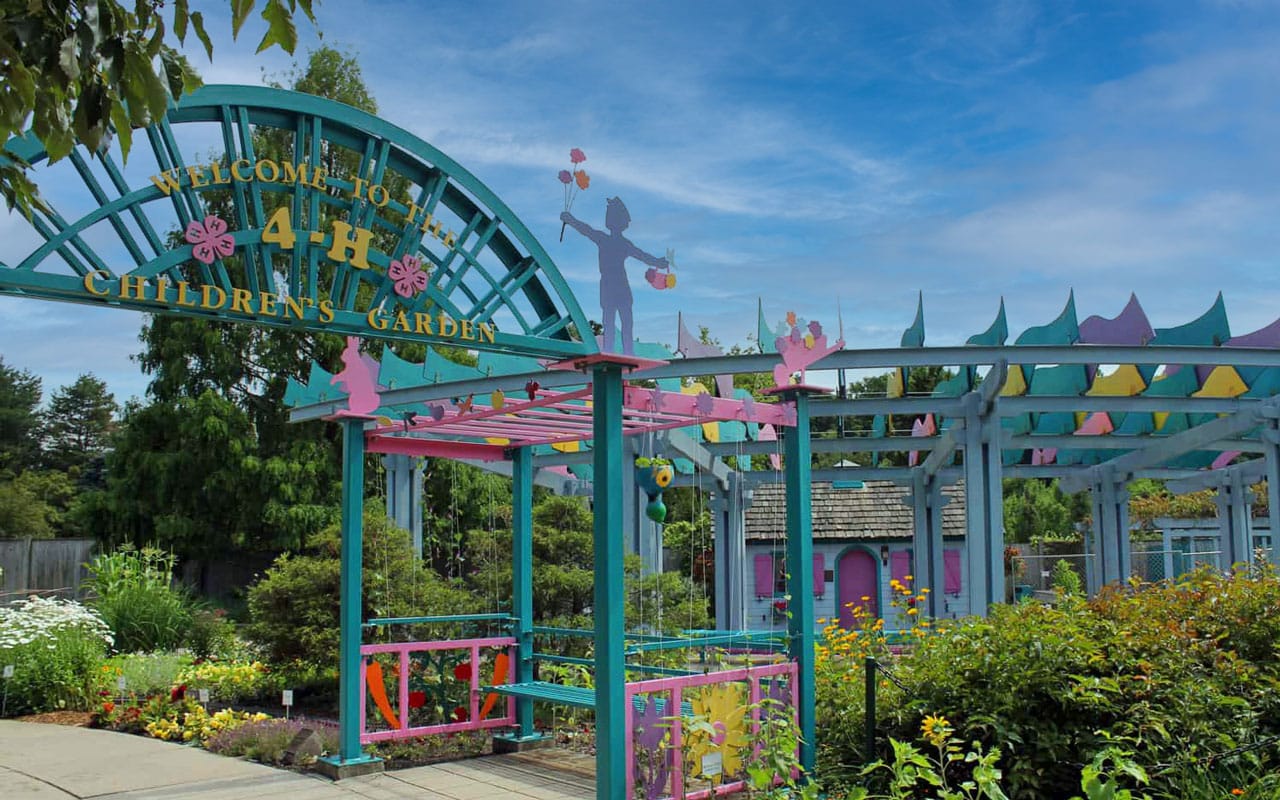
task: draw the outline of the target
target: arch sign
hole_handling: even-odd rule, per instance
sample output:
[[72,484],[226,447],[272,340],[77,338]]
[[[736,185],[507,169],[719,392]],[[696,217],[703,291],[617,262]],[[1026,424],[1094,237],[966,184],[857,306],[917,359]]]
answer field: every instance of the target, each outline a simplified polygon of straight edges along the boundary
[[374,116],[323,98],[266,87],[206,86],[184,98],[157,124],[132,136],[135,143],[126,164],[112,145],[94,153],[78,148],[62,163],[53,165],[32,135],[12,140],[5,149],[32,164],[49,209],[34,212],[26,253],[0,252],[0,293],[339,334],[437,343],[534,356],[569,357],[596,351],[582,310],[550,258],[518,218],[481,182],[426,142]]

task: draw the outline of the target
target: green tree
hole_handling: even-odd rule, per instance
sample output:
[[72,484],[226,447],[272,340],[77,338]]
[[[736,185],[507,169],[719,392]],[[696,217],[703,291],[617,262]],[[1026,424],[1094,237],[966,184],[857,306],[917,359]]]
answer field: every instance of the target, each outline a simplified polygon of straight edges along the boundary
[[[170,101],[202,85],[199,77],[172,44],[183,44],[192,31],[211,60],[213,49],[201,12],[189,12],[189,0],[141,0],[127,5],[117,0],[42,0],[38,2],[7,2],[0,10],[0,144],[24,132],[29,124],[53,163],[69,154],[77,141],[96,151],[113,132],[127,157],[133,131],[162,117]],[[299,9],[314,23],[311,0],[265,0],[260,15],[267,25],[258,52],[277,45],[292,54],[298,39],[293,17]],[[39,202],[36,188],[26,173],[28,165],[12,158],[0,161],[0,191],[9,207],[28,211]],[[255,0],[229,0],[233,37],[237,36],[256,5]]]
[[108,447],[114,417],[118,408],[105,383],[90,374],[80,376],[73,384],[59,388],[52,395],[49,406],[44,415],[44,463],[50,468],[79,475],[86,467],[105,453]]
[[39,436],[40,420],[37,410],[41,400],[41,380],[28,371],[8,366],[0,355],[0,475],[6,474],[15,475],[36,465],[39,455]]
[[1074,535],[1075,524],[1084,520],[1088,512],[1088,494],[1066,496],[1059,488],[1056,480],[1024,479],[1012,479],[1004,482],[1004,522],[1007,541],[1011,543],[1027,543],[1038,537],[1052,537],[1057,538]]

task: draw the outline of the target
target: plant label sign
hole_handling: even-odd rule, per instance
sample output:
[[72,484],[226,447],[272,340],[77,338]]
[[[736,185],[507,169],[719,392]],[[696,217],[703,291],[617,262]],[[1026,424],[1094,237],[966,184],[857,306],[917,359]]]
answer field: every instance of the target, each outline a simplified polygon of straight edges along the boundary
[[14,676],[15,668],[13,664],[3,666],[3,673],[2,671],[3,678],[7,680],[12,678]]
[[126,691],[127,681],[125,676],[121,675],[117,679],[116,683],[117,687],[120,692]]
[[717,751],[703,756],[701,760],[702,772],[703,776],[709,778],[721,775],[723,770],[723,755]]
[[198,699],[201,704],[207,704],[209,701],[209,689],[198,689]]
[[282,690],[282,705],[286,707],[291,707],[293,704],[293,690]]

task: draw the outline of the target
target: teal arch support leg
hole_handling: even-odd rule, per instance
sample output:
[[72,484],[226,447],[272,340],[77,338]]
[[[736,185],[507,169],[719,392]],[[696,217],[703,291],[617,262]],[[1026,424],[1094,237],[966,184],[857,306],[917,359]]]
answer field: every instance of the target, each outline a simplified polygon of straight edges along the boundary
[[632,468],[625,462],[622,419],[623,390],[622,367],[616,363],[604,363],[593,367],[594,549],[594,604],[597,749],[596,760],[596,796],[602,800],[615,800],[626,796],[625,736],[624,593],[623,470]]
[[1222,569],[1230,569],[1236,564],[1252,564],[1253,556],[1251,523],[1253,494],[1245,484],[1239,470],[1228,470],[1215,498],[1220,529],[1218,550],[1222,551],[1218,562]]
[[[532,552],[532,504],[533,484],[532,451],[526,446],[511,451],[513,494],[513,593],[512,616],[516,619],[514,632],[518,653],[516,682],[533,681],[533,644],[532,627],[533,621]],[[518,735],[521,740],[537,737],[533,725],[533,700],[521,697],[516,702]]]
[[1276,560],[1280,555],[1280,444],[1276,443],[1280,438],[1276,420],[1270,418],[1262,433],[1262,440],[1268,444],[1265,451],[1268,501],[1268,520],[1271,539],[1271,555],[1272,563],[1280,563]]
[[809,413],[809,396],[812,390],[797,387],[781,392],[782,400],[795,402],[796,426],[785,431],[784,440],[787,532],[786,549],[790,617],[788,625],[790,655],[798,664],[798,685],[793,695],[798,709],[802,742],[800,746],[801,765],[807,775],[812,775],[816,763],[815,678],[815,626],[811,505],[811,453]]
[[360,707],[364,700],[360,678],[360,666],[362,587],[363,492],[365,443],[364,436],[364,419],[344,418],[341,422],[343,434],[342,501],[341,516],[339,724],[339,752],[337,757],[324,759],[344,776],[343,768],[379,762],[362,751],[360,740]]
[[1128,501],[1127,476],[1118,476],[1108,471],[1091,486],[1094,515],[1090,553],[1096,563],[1094,585],[1090,587],[1090,593],[1094,593],[1104,585],[1126,581],[1131,574],[1131,563],[1128,516]]

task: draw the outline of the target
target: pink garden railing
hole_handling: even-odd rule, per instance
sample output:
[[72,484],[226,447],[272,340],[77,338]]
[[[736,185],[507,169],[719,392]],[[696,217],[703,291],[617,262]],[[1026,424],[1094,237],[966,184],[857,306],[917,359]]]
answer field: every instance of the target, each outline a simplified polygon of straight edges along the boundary
[[[512,726],[516,724],[514,698],[498,698],[491,709],[491,713],[482,717],[481,666],[481,651],[497,649],[506,654],[507,668],[505,676],[491,676],[495,680],[484,680],[485,685],[511,682],[515,676],[516,642],[511,636],[427,642],[409,642],[361,645],[360,685],[364,694],[360,707],[361,743],[408,738],[422,735],[460,732]],[[446,651],[448,650],[470,651],[469,689],[466,718],[449,722],[411,726],[410,683],[412,653]],[[368,731],[367,717],[370,694],[368,683],[370,657],[379,654],[398,654],[396,704],[393,713],[399,726],[384,730]]]
[[[730,670],[697,675],[662,678],[633,682],[626,684],[627,746],[626,754],[628,798],[637,798],[637,716],[647,703],[640,696],[664,696],[664,740],[660,748],[660,758],[666,759],[664,778],[641,787],[640,800],[655,800],[666,797],[675,800],[698,800],[743,791],[747,786],[744,776],[734,776],[726,782],[682,794],[685,767],[682,743],[685,737],[686,711],[683,705],[699,691],[717,684],[744,683],[748,686],[748,702],[751,708],[749,737],[753,742],[761,721],[760,700],[766,696],[783,699],[794,720],[796,712],[792,699],[798,668],[794,661],[779,664]],[[771,689],[762,688],[766,683]]]

